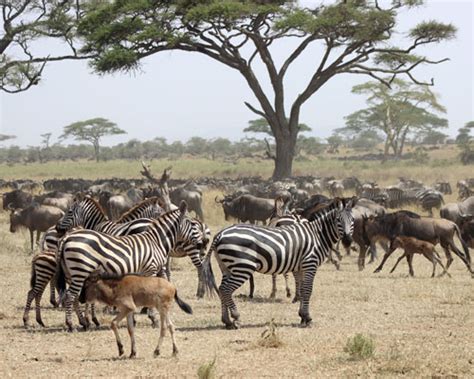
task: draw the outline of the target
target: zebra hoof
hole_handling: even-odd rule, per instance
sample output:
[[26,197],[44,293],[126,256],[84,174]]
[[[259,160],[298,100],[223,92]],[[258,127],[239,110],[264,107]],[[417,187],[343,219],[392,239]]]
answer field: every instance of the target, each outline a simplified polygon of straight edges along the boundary
[[225,325],[225,328],[228,330],[234,330],[238,329],[238,327],[234,321],[233,323],[229,323]]
[[300,327],[303,328],[310,328],[312,325],[312,320],[310,319],[308,320],[304,320],[304,321],[302,320],[300,324]]
[[40,319],[38,319],[36,320],[39,325],[43,327],[46,327],[42,320]]
[[100,327],[100,323],[96,317],[93,317],[92,320],[96,326],[96,327]]

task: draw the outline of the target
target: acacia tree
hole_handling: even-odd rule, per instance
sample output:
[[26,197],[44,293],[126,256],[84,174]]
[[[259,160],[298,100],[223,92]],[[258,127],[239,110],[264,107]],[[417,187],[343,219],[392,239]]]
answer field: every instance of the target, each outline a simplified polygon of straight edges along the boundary
[[401,157],[407,138],[411,134],[418,133],[448,126],[447,120],[428,110],[432,110],[441,113],[446,113],[445,109],[438,101],[436,94],[427,87],[411,83],[398,79],[393,79],[390,88],[379,82],[373,81],[352,87],[352,93],[368,95],[367,103],[370,107],[354,112],[346,117],[346,127],[338,130],[348,133],[359,134],[367,130],[381,132],[385,135],[384,150],[384,161],[388,156],[391,150],[396,158]]
[[17,136],[11,135],[0,134],[0,142],[12,139],[15,139],[16,137]]
[[102,137],[113,135],[126,134],[125,131],[117,127],[115,123],[103,118],[96,118],[73,123],[64,127],[63,129],[63,133],[59,138],[62,140],[71,137],[79,141],[86,141],[92,143],[94,148],[94,153],[96,161],[98,162],[100,158],[100,141]]
[[[240,73],[257,99],[258,106],[245,102],[247,107],[268,122],[276,142],[276,157],[273,178],[283,178],[291,175],[301,109],[308,99],[335,75],[348,73],[367,75],[389,84],[381,75],[406,75],[418,83],[413,70],[423,64],[437,64],[447,59],[435,61],[413,53],[419,47],[453,38],[456,30],[454,26],[434,21],[422,22],[411,29],[403,46],[395,46],[392,41],[398,11],[420,5],[423,0],[392,0],[390,8],[382,8],[377,1],[361,0],[345,0],[326,5],[317,5],[310,8],[301,6],[297,1],[233,0],[192,0],[147,1],[123,0],[111,2],[96,2],[90,6],[79,26],[79,33],[85,40],[84,53],[98,55],[91,61],[95,70],[102,73],[133,70],[138,67],[142,58],[165,51],[177,50],[202,54]],[[285,80],[291,66],[310,46],[320,51],[322,56],[307,69],[308,79],[295,99],[285,97]],[[271,46],[284,39],[290,39],[296,44],[280,65],[272,57]],[[255,69],[257,60],[264,65],[266,77],[259,77]],[[271,89],[265,91],[263,83],[269,77]]]
[[[38,83],[47,62],[58,61],[68,59],[86,59],[92,56],[87,54],[81,54],[78,50],[74,41],[76,21],[80,14],[79,2],[73,1],[16,0],[1,0],[0,7],[2,25],[0,29],[0,90],[10,93],[16,93],[24,91]],[[37,55],[40,40],[44,42],[45,38],[61,42],[61,48],[58,48],[59,53],[54,55],[49,54]]]
[[458,134],[456,138],[456,142],[461,151],[460,156],[461,162],[466,165],[466,164],[470,164],[474,162],[474,139],[471,133],[474,129],[474,121],[470,121],[463,127],[459,129]]

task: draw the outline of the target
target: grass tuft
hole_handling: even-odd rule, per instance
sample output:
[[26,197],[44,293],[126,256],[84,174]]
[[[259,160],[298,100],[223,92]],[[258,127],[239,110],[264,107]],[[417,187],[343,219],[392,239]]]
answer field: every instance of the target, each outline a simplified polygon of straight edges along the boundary
[[345,348],[344,346],[344,351],[350,355],[351,359],[358,360],[367,359],[373,357],[375,350],[375,343],[370,336],[365,336],[359,333],[352,337],[348,339]]
[[267,327],[262,333],[257,343],[258,346],[266,348],[278,348],[284,345],[284,344],[280,337],[277,333],[277,328],[273,318],[269,323]]
[[210,362],[201,365],[198,369],[198,370],[197,374],[199,379],[212,379],[216,377],[216,355],[213,360]]

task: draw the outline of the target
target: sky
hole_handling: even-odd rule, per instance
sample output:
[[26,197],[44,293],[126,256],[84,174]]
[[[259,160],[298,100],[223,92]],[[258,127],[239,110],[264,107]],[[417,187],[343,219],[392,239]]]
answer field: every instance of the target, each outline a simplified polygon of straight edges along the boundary
[[[163,136],[169,141],[180,140],[184,142],[193,136],[208,138],[225,137],[235,141],[246,136],[243,131],[249,120],[257,118],[243,103],[247,101],[254,105],[259,105],[243,78],[235,71],[206,57],[197,54],[177,52],[165,52],[144,59],[140,72],[101,76],[94,74],[86,62],[58,62],[47,66],[40,84],[23,93],[13,94],[0,93],[0,133],[17,135],[16,139],[2,142],[0,146],[16,145],[24,146],[41,144],[41,134],[51,132],[53,144],[62,132],[63,127],[74,122],[97,117],[104,117],[114,122],[129,134],[104,138],[104,145],[111,145],[135,138],[143,141]],[[417,77],[428,81],[433,77],[435,82],[434,91],[441,95],[441,102],[447,109],[446,117],[449,121],[449,129],[444,131],[453,137],[466,122],[474,119],[474,37],[473,32],[474,0],[445,1],[428,0],[424,6],[401,14],[396,29],[397,40],[420,21],[433,19],[447,23],[452,23],[458,28],[457,39],[418,51],[434,60],[450,57],[450,61],[418,70]],[[344,74],[335,76],[303,105],[300,121],[309,125],[313,130],[305,135],[326,138],[336,128],[345,126],[343,117],[365,106],[364,96],[351,94],[351,87],[371,79],[365,76]],[[288,105],[303,88],[319,60],[321,49],[316,45],[306,50],[289,73],[285,86]],[[277,62],[281,62],[295,46],[291,40],[275,45],[272,52]],[[38,52],[49,53],[57,48],[46,41],[42,41],[36,48]],[[258,77],[264,77],[263,67],[257,67]],[[264,80],[264,89],[270,91],[269,81]],[[303,3],[309,5],[322,3],[308,0]]]

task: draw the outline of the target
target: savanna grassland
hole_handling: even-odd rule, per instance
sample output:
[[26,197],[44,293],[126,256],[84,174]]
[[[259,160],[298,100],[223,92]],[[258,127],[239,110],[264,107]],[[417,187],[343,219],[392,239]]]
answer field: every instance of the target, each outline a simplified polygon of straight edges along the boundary
[[[306,329],[299,328],[298,306],[284,296],[283,278],[279,278],[277,300],[269,300],[271,281],[270,276],[256,275],[256,299],[250,300],[243,296],[248,293],[248,284],[236,292],[242,324],[241,330],[228,331],[221,327],[219,298],[195,299],[197,276],[191,261],[185,258],[173,260],[172,281],[177,285],[181,297],[192,305],[194,313],[191,317],[174,306],[173,315],[180,353],[177,358],[171,357],[171,340],[165,339],[161,357],[154,359],[152,354],[158,339],[158,330],[151,328],[146,316],[139,316],[136,332],[138,357],[133,360],[117,358],[115,339],[108,326],[112,316],[99,313],[103,328],[86,332],[67,333],[64,329],[64,311],[50,308],[47,289],[43,297],[45,328],[36,327],[26,331],[22,324],[23,309],[29,287],[31,257],[27,233],[10,234],[8,227],[8,214],[3,211],[0,215],[0,358],[0,373],[1,377],[51,376],[137,376],[196,377],[199,367],[215,359],[215,375],[222,377],[474,377],[474,281],[457,257],[450,269],[452,277],[430,278],[431,264],[419,257],[414,258],[416,278],[409,278],[407,265],[403,261],[392,275],[388,273],[397,258],[394,253],[380,274],[373,274],[374,265],[368,265],[365,271],[358,273],[355,254],[343,257],[340,272],[329,264],[322,265],[316,276],[311,305],[313,327]],[[340,162],[328,158],[295,163],[295,174],[332,175],[339,177],[355,175],[363,179],[373,179],[382,184],[396,183],[398,176],[412,177],[430,184],[439,179],[449,180],[454,188],[458,179],[472,176],[472,168],[455,163],[455,147],[433,152],[430,162],[424,165],[412,161],[383,164],[375,162]],[[16,178],[44,179],[54,177],[139,177],[140,162],[122,162],[112,161],[103,163],[85,162],[50,163],[45,165],[0,167],[0,176],[5,179]],[[173,177],[268,175],[272,172],[270,162],[240,161],[236,164],[214,162],[206,160],[152,161],[152,169],[157,175],[167,166],[173,166]],[[362,360],[353,359],[344,348],[348,339],[358,333],[373,341],[375,348],[372,356]],[[213,198],[221,192],[210,190],[204,193],[204,208],[207,221],[214,233],[225,225],[223,215]],[[261,336],[272,318],[276,324],[279,343],[273,348],[261,343]],[[120,328],[127,354],[130,346],[126,328]],[[213,259],[213,271],[220,277],[219,268]],[[446,201],[454,201],[457,196],[451,195]],[[34,325],[34,311],[29,318]]]

